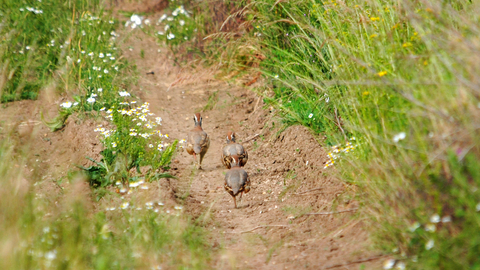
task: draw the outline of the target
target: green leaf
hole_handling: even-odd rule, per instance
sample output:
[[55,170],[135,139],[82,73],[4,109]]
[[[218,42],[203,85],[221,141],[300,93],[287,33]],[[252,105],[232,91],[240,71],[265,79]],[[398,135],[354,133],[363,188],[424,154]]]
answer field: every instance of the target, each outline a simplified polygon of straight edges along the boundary
[[69,110],[61,110],[58,116],[53,119],[50,121],[45,120],[43,114],[43,112],[40,113],[42,122],[48,127],[49,127],[52,132],[54,132],[63,128],[67,119],[72,112]]

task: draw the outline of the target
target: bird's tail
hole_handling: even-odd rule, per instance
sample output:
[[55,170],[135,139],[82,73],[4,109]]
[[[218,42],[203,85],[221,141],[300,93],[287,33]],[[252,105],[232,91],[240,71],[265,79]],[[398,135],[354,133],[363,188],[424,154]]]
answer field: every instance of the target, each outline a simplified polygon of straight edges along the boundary
[[233,195],[234,193],[235,195],[239,193],[240,187],[241,186],[237,184],[235,184],[233,185],[232,186]]

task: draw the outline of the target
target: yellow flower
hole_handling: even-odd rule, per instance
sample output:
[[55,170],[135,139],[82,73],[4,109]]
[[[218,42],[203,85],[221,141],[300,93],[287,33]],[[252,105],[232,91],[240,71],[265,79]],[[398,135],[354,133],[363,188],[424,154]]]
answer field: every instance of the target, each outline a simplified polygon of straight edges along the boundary
[[423,65],[426,65],[424,66],[428,65],[428,61],[426,59],[423,63]]
[[366,91],[361,94],[364,96],[366,96],[370,94],[368,93],[370,92]]
[[404,49],[405,48],[412,46],[412,43],[408,42],[407,42],[402,45]]
[[373,34],[369,37],[372,38],[374,38],[378,36],[377,34]]
[[370,19],[373,21],[378,21],[381,19],[378,17],[371,17]]
[[377,76],[381,77],[387,74],[387,71],[382,71],[376,74],[379,75]]

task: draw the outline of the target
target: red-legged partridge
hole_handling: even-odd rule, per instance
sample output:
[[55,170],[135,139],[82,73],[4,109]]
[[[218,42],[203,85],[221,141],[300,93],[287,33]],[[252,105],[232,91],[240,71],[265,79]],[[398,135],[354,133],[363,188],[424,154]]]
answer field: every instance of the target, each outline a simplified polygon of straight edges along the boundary
[[222,156],[222,162],[227,169],[231,168],[232,157],[233,155],[237,155],[239,159],[239,166],[242,167],[247,163],[248,159],[248,153],[244,148],[243,146],[237,143],[236,142],[235,133],[233,132],[228,132],[226,139],[227,145],[223,147]]
[[226,173],[225,178],[225,184],[224,186],[226,191],[233,197],[235,208],[237,208],[236,197],[240,193],[240,201],[243,193],[248,193],[250,190],[250,181],[248,175],[245,170],[240,167],[240,161],[238,155],[234,155],[230,157],[232,158],[230,170]]
[[[201,164],[204,157],[210,145],[210,140],[206,132],[202,128],[202,118],[199,112],[194,115],[195,127],[188,133],[187,144],[186,150],[189,154],[194,156],[194,162],[196,166],[198,162],[198,168],[201,169]],[[199,155],[199,158],[196,156]]]

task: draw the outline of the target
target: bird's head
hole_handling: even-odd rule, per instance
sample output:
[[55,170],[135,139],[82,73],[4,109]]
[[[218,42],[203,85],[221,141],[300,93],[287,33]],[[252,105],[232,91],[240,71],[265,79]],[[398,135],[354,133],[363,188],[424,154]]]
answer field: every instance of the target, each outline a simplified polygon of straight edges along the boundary
[[194,119],[195,126],[200,126],[201,128],[202,122],[202,118],[200,114],[201,113],[195,113],[194,116],[193,120]]
[[235,142],[236,138],[235,137],[235,133],[233,131],[229,131],[227,134],[226,140],[228,142],[226,143]]
[[231,163],[231,167],[232,167],[240,166],[239,157],[237,155],[233,155],[231,156],[232,160]]

